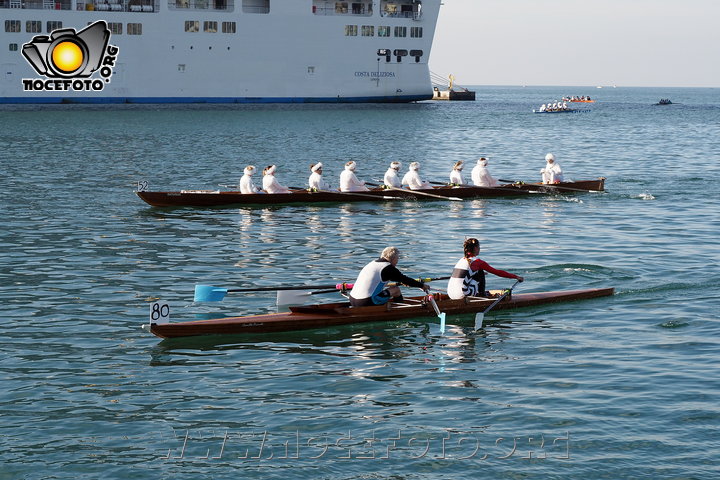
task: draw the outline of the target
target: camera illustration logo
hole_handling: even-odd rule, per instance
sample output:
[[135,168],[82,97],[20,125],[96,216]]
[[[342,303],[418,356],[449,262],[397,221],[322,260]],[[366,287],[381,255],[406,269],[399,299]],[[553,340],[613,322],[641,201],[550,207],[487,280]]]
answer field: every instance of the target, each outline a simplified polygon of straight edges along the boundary
[[[109,45],[110,33],[106,21],[100,20],[79,31],[71,28],[63,28],[52,31],[49,36],[42,35],[33,37],[32,41],[23,45],[22,54],[38,74],[47,79],[22,79],[24,91],[48,91],[63,90],[86,91],[101,91],[111,78],[119,50],[117,46]],[[100,78],[90,78],[95,72],[99,72]]]

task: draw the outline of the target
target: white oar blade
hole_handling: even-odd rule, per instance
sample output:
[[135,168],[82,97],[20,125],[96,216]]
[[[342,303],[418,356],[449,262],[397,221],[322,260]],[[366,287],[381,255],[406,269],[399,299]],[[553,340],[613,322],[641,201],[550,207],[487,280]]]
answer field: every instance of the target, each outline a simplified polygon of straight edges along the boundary
[[474,327],[476,331],[482,329],[483,327],[484,315],[485,314],[481,312],[476,314],[475,319],[475,325]]
[[440,333],[444,335],[445,329],[446,313],[444,312],[439,315],[440,321]]
[[280,306],[299,305],[305,303],[311,294],[311,292],[298,291],[288,290],[277,291],[276,305]]

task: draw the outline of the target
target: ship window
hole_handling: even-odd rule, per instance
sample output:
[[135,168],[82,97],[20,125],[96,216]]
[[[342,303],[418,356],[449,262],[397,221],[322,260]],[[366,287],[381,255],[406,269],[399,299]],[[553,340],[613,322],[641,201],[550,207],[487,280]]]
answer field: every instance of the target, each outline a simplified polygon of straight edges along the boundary
[[123,33],[123,27],[122,29],[123,24],[118,22],[110,22],[109,24],[108,22],[108,27],[112,34],[119,35]]
[[222,33],[236,33],[236,22],[232,21],[234,22],[222,22]]
[[42,22],[40,21],[27,21],[26,24],[26,32],[29,33],[38,33],[42,32]]
[[358,30],[357,25],[346,25],[345,28],[345,36],[357,36]]
[[5,32],[21,32],[21,24],[20,20],[6,20],[5,23]]
[[411,56],[418,57],[423,55],[423,51],[421,50],[410,50],[409,55]]
[[335,5],[335,13],[346,14],[348,11],[348,3],[346,2],[336,2]]
[[194,20],[196,21],[185,21],[185,32],[198,32],[199,30],[199,21]]
[[242,10],[244,13],[265,14],[269,13],[270,9],[270,0],[242,0]]
[[411,38],[421,38],[423,35],[423,27],[411,27],[410,32],[410,34]]
[[47,21],[46,25],[47,31],[48,33],[58,29],[62,28],[62,22],[60,21]]
[[407,27],[395,27],[394,32],[394,36],[397,37],[406,37],[407,35]]
[[217,22],[215,21],[204,21],[204,26],[203,30],[206,32],[215,33],[217,32]]
[[9,44],[9,50],[12,51],[18,51],[18,44],[14,43],[10,43],[12,44]]
[[363,15],[365,12],[365,4],[361,3],[352,3],[352,13],[358,15]]
[[390,37],[391,30],[391,26],[379,26],[378,29],[378,37]]
[[362,36],[370,37],[374,36],[374,26],[370,26],[364,25],[361,28],[361,32]]
[[127,34],[130,35],[142,35],[142,23],[128,23],[127,26]]

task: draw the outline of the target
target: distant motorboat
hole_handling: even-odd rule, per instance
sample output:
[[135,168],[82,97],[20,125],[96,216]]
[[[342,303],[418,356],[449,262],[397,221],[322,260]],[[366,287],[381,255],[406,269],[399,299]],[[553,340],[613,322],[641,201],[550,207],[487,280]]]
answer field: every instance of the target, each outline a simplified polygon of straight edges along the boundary
[[669,99],[660,99],[660,101],[654,105],[670,105],[674,103]]

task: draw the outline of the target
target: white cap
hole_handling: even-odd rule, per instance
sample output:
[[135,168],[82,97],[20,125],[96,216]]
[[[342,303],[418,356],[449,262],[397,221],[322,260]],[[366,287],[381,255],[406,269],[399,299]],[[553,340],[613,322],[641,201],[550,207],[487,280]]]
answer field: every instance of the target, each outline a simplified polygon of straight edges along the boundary
[[390,168],[392,168],[398,170],[400,169],[402,165],[401,162],[397,161],[393,161],[392,163],[391,161]]
[[347,170],[354,171],[356,168],[356,162],[352,161],[350,161],[345,164],[345,169]]
[[319,162],[315,164],[311,167],[311,170],[312,172],[316,172],[323,167],[323,164],[320,162]]
[[555,160],[555,156],[551,153],[548,153],[545,157],[546,161],[553,161]]
[[411,164],[410,162],[409,168],[412,170],[419,170],[420,166],[419,162],[412,162]]
[[482,166],[486,166],[488,162],[488,161],[487,157],[482,157],[478,159],[478,164]]
[[464,162],[461,160],[457,162],[456,162],[453,168],[453,169],[458,170],[462,170],[463,166],[464,166]]
[[253,175],[255,172],[256,171],[256,167],[252,165],[248,165],[250,166],[245,167],[244,172],[247,175]]
[[270,165],[272,166],[268,166],[264,171],[265,174],[270,174],[270,175],[274,174],[276,170],[276,166],[274,165]]

